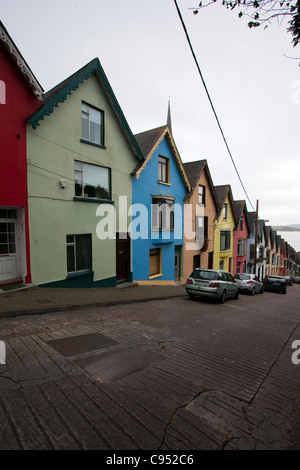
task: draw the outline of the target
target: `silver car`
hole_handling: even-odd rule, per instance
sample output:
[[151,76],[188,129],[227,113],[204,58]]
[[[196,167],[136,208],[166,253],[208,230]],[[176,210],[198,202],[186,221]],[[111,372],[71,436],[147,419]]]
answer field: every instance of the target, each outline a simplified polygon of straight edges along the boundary
[[234,276],[239,287],[240,292],[243,292],[248,293],[251,295],[255,295],[255,293],[259,293],[262,294],[264,290],[264,286],[262,282],[255,274],[249,274],[239,273]]
[[225,302],[226,298],[231,297],[238,300],[239,294],[239,287],[232,275],[228,272],[223,270],[213,270],[201,268],[196,268],[188,278],[186,282],[186,291],[190,298],[199,297],[206,297],[218,299],[221,303]]

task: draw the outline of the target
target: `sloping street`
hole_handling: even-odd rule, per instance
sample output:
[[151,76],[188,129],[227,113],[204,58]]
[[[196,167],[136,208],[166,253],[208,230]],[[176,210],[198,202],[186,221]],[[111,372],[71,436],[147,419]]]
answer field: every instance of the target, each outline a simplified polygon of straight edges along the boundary
[[288,289],[287,295],[266,292],[254,297],[243,295],[237,300],[229,300],[224,304],[201,300],[191,301],[187,296],[89,309],[0,319],[0,339],[6,344],[6,364],[0,365],[0,449],[44,449],[163,450],[284,449],[299,449],[300,364],[293,363],[292,356],[300,357],[292,346],[294,341],[300,340],[300,286],[296,285]]

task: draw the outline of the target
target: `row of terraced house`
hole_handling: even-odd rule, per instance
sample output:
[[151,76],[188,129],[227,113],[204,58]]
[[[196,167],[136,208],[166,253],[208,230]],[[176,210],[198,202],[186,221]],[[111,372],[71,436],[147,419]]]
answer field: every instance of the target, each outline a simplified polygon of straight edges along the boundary
[[50,287],[92,287],[113,286],[126,281],[134,281],[140,284],[173,284],[185,280],[195,267],[229,270],[232,274],[256,271],[260,278],[266,274],[296,274],[299,268],[297,254],[275,231],[262,220],[257,220],[256,212],[248,212],[246,202],[234,199],[230,184],[215,187],[206,159],[183,163],[173,137],[169,111],[166,125],[134,135],[133,134],[98,58],[94,59],[46,93],[36,78],[4,26],[0,23],[0,284],[21,282]]

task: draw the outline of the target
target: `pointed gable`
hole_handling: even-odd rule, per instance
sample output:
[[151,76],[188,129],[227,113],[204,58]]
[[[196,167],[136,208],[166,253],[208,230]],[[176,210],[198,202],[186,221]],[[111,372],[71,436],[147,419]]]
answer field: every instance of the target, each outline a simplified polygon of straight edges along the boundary
[[27,119],[31,123],[34,130],[40,125],[40,121],[54,112],[56,107],[57,107],[67,99],[84,81],[89,79],[92,74],[95,74],[101,85],[124,132],[135,155],[139,160],[143,160],[142,154],[133,135],[121,108],[117,100],[98,58],[95,58],[83,67],[66,79],[46,93],[44,95],[43,105]]
[[1,21],[0,22],[0,43],[8,52],[10,56],[23,76],[24,79],[27,83],[36,97],[41,101],[43,92],[44,91],[42,87],[36,78],[22,55],[12,39]]
[[187,191],[190,191],[190,185],[189,180],[187,176],[180,156],[178,151],[173,137],[169,127],[166,125],[144,132],[135,135],[136,140],[140,149],[141,149],[144,159],[136,168],[133,173],[138,180],[142,172],[146,167],[148,162],[150,161],[154,153],[158,148],[160,144],[163,140],[166,137],[171,149],[176,163],[182,178],[186,187]]
[[235,207],[232,194],[231,187],[230,185],[218,185],[220,186],[215,186],[215,189],[217,196],[220,208],[219,213],[217,218],[219,219],[220,215],[225,203],[227,197],[228,197],[232,210],[234,218],[236,222],[238,221]]
[[241,200],[237,201],[234,201],[234,203],[236,211],[238,221],[236,226],[235,229],[236,229],[239,222],[244,212],[244,220],[245,220],[248,232],[249,234],[251,231],[249,221],[249,219],[247,207],[245,200]]
[[192,193],[196,187],[203,171],[205,172],[216,208],[217,213],[220,208],[216,192],[212,180],[208,165],[206,159],[197,161],[184,163],[184,168],[188,177],[191,187],[191,192],[188,194],[186,199],[189,199]]

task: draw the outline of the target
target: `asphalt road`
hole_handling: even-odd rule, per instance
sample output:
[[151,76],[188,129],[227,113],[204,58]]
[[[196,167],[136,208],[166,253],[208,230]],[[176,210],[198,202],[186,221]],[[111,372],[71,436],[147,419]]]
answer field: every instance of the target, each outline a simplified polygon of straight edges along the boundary
[[0,365],[0,449],[60,449],[180,451],[238,449],[300,449],[300,365],[292,362],[300,356],[292,347],[294,342],[300,339],[300,284],[289,288],[287,294],[266,293],[252,297],[243,295],[237,300],[227,300],[225,305],[206,300],[191,301],[188,297],[107,307],[4,319],[0,320],[0,339],[6,344],[6,364]]

